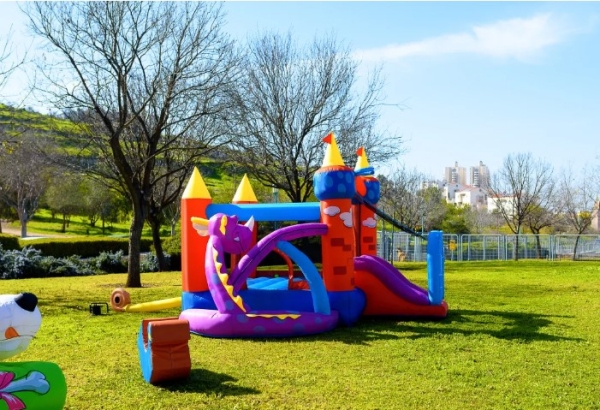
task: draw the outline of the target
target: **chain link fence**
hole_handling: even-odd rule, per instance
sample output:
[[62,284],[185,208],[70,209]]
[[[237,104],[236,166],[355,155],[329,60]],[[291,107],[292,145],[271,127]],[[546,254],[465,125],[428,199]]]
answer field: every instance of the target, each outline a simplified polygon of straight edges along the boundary
[[[534,259],[557,260],[565,259],[584,260],[600,260],[600,235],[595,234],[577,235],[566,234],[556,235],[502,235],[498,234],[478,235],[467,235],[443,234],[445,260],[452,261],[512,260],[518,252],[518,259]],[[392,262],[415,261],[426,261],[427,240],[403,232],[393,231],[378,231],[378,256]]]

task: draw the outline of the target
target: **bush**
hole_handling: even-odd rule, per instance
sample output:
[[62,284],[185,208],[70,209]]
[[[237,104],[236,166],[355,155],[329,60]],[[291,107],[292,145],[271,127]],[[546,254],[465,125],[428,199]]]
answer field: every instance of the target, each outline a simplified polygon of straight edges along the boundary
[[3,251],[0,246],[0,278],[5,279],[41,278],[46,277],[76,276],[91,275],[95,274],[94,270],[77,256],[72,256],[68,258],[55,258],[51,256],[43,256],[39,250],[28,247],[23,248],[23,250],[15,250]]
[[40,262],[42,258],[40,251],[27,247],[22,250],[13,250],[3,251],[0,247],[0,274],[2,279],[18,279],[26,277],[42,277],[44,272]]
[[122,273],[127,272],[128,267],[122,250],[120,250],[115,253],[107,252],[101,252],[99,256],[95,258],[95,262],[94,264],[97,270],[107,273]]
[[80,259],[77,255],[66,258],[55,258],[51,256],[45,257],[42,259],[41,263],[44,267],[46,271],[45,277],[56,277],[79,276],[86,276],[93,275],[96,273],[92,268],[89,263]]
[[[141,260],[141,272],[158,272],[158,259],[154,253],[150,253],[143,256]],[[164,255],[165,259],[168,269],[172,269],[171,262],[171,255],[165,252]]]
[[0,245],[3,249],[8,250],[19,250],[23,247],[20,244],[19,240],[16,236],[4,234],[0,234]]
[[95,262],[94,264],[98,270],[107,273],[122,273],[127,272],[127,263],[124,256],[123,256],[123,250],[119,250],[115,253],[109,252],[102,252],[95,258]]
[[[171,236],[166,238],[162,240],[163,251],[171,255],[176,254],[181,254],[181,234],[177,233],[175,236]],[[151,251],[155,253],[155,250],[153,246],[151,246]]]
[[[178,271],[181,270],[181,235],[179,231],[176,235],[168,237],[162,240],[163,251],[167,260],[168,265],[170,270],[174,270]],[[151,246],[151,250],[154,254],[153,257],[156,258],[155,254],[155,250],[153,246]],[[150,272],[155,270],[148,270]],[[142,271],[146,272],[146,270]]]

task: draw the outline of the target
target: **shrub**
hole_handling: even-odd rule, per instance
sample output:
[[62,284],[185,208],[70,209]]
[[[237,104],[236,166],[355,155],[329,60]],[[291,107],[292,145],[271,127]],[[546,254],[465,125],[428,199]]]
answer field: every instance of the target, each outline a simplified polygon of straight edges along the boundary
[[30,247],[26,247],[21,250],[12,250],[4,251],[0,245],[0,279],[7,279],[40,278],[47,277],[76,276],[91,275],[95,274],[94,269],[76,255],[65,258],[57,258],[50,256],[42,256],[41,251]]
[[17,250],[21,249],[21,246],[19,240],[16,236],[11,235],[3,234],[0,233],[0,245],[3,249],[8,250]]
[[56,277],[79,276],[86,276],[93,275],[96,273],[86,261],[80,259],[78,256],[74,255],[67,258],[57,258],[50,256],[45,257],[42,259],[41,264],[46,269],[46,277]]
[[101,252],[99,256],[95,258],[95,265],[96,269],[106,273],[122,273],[127,272],[127,264],[124,258],[124,254],[122,250],[120,250],[115,253],[107,252]]
[[3,251],[0,247],[0,277],[4,279],[18,279],[26,277],[43,277],[44,271],[40,263],[42,257],[40,251],[27,247],[26,247],[22,250],[15,250]]
[[[173,236],[168,237],[162,240],[163,251],[167,260],[168,265],[170,270],[181,270],[181,235],[178,231],[177,234]],[[151,251],[153,252],[153,256],[155,259],[155,250],[153,246],[151,246]]]

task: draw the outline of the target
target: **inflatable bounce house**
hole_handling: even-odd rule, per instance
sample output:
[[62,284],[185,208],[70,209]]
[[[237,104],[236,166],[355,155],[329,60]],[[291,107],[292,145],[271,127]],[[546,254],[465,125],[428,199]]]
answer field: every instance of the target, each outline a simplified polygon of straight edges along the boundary
[[[188,321],[191,333],[213,337],[286,337],[320,333],[330,330],[339,324],[352,325],[362,316],[377,315],[434,318],[446,317],[448,307],[444,299],[444,260],[441,231],[431,231],[427,237],[428,289],[423,289],[409,281],[391,264],[377,256],[376,205],[379,199],[379,183],[363,149],[357,150],[358,160],[354,170],[344,164],[332,132],[323,139],[327,143],[323,166],[314,174],[314,191],[319,203],[277,203],[259,204],[245,176],[231,204],[214,204],[199,172],[195,168],[182,198],[182,312],[179,318]],[[289,268],[289,278],[257,277],[257,266],[272,251],[283,256]],[[289,241],[308,236],[321,236],[322,266],[320,272],[308,257]],[[256,223],[265,222],[293,221],[298,223],[273,231],[257,242]],[[294,278],[293,265],[300,270],[305,278]],[[225,267],[228,256],[232,261],[230,270]]]
[[[34,410],[58,410],[63,409],[66,399],[67,389],[65,378],[61,370],[56,364],[48,362],[0,362],[0,409],[17,410],[23,409]],[[41,315],[37,305],[37,297],[31,293],[22,293],[17,295],[0,295],[0,360],[10,358],[25,350],[41,326]]]

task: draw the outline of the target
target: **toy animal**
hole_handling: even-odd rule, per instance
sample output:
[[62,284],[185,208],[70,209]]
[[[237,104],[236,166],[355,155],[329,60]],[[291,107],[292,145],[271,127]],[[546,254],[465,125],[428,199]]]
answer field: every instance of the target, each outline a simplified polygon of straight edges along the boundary
[[[0,362],[0,408],[4,408],[3,401],[9,410],[20,410],[24,409],[33,410],[59,410],[63,408],[66,400],[66,382],[63,373],[56,364],[47,362]],[[38,308],[38,299],[34,294],[25,292],[17,295],[0,295],[0,360],[8,359],[26,350],[41,326],[41,314]]]

